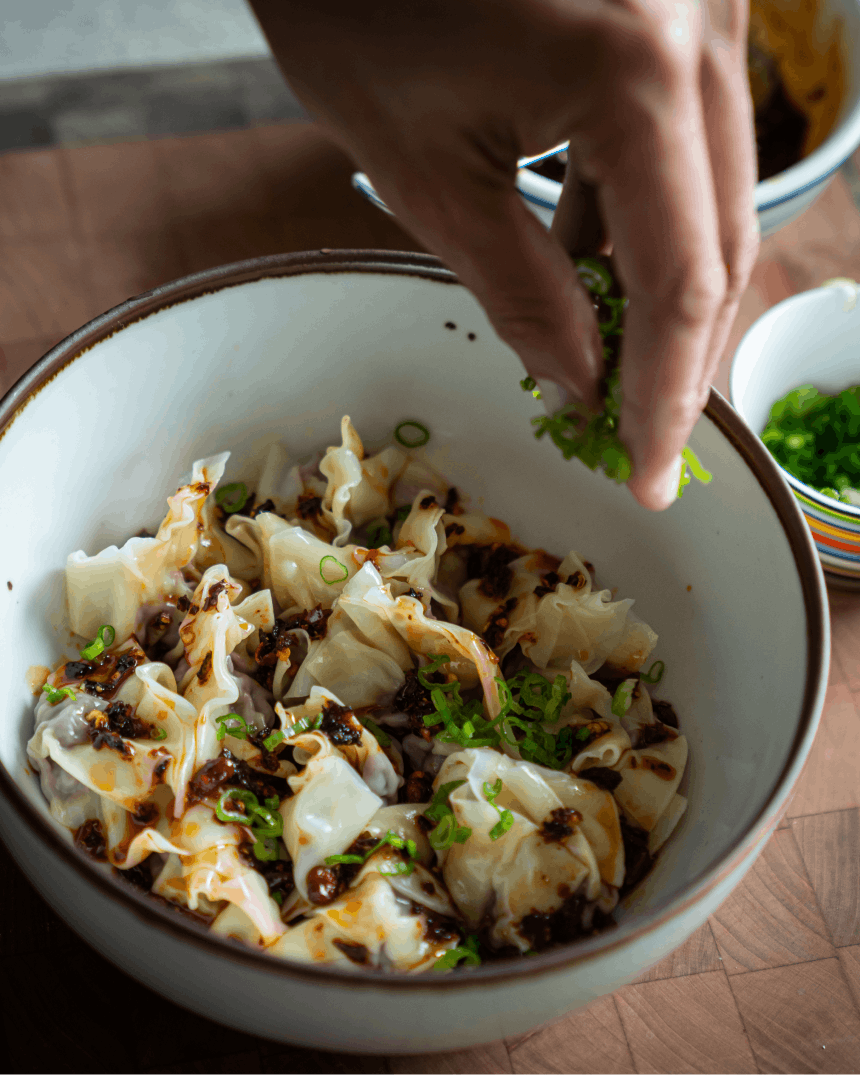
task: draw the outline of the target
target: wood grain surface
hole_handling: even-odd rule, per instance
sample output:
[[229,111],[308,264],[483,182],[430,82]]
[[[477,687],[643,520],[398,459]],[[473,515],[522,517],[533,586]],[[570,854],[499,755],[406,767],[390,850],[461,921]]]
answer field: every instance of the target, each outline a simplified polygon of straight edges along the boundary
[[[831,593],[833,663],[822,725],[786,817],[739,888],[693,937],[634,984],[530,1034],[466,1051],[411,1057],[361,1057],[288,1047],[225,1029],[175,1006],[113,968],[81,942],[40,899],[0,848],[0,1022],[8,1070],[26,1072],[389,1072],[393,1073],[682,1072],[859,1072],[860,1056],[860,596]],[[309,124],[292,123],[239,131],[109,145],[0,153],[0,393],[49,347],[88,319],[136,293],[186,273],[256,255],[328,247],[420,249],[394,222],[369,205],[349,186],[350,162]],[[844,181],[839,178],[801,219],[766,241],[714,384],[727,395],[728,362],[745,329],[773,303],[834,276],[860,277],[860,217]]]

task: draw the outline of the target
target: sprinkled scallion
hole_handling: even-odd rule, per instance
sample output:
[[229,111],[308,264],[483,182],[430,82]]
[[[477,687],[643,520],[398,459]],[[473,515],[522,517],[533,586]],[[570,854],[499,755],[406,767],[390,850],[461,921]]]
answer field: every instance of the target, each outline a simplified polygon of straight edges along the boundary
[[[245,789],[228,788],[221,793],[215,812],[219,820],[226,822],[237,822],[241,824],[250,823],[250,814],[252,807],[259,804],[256,795]],[[228,809],[228,803],[241,803],[246,808],[244,812]]]
[[656,684],[661,681],[665,670],[665,664],[661,659],[652,664],[647,673],[640,673],[640,680],[648,684]]
[[575,739],[583,743],[591,737],[591,733],[587,726],[584,726],[579,728],[575,734]]
[[435,962],[433,969],[439,971],[452,969],[462,962],[466,965],[478,966],[482,963],[479,954],[479,943],[476,935],[470,935],[463,944],[448,951]]
[[[408,420],[400,423],[395,429],[394,434],[396,440],[402,445],[408,448],[415,448],[425,445],[430,440],[430,431],[422,424],[412,420]],[[411,431],[404,437],[403,430]]]
[[414,870],[415,861],[418,855],[416,842],[399,836],[389,829],[385,836],[381,839],[363,855],[355,854],[345,854],[328,856],[324,861],[326,865],[364,865],[378,850],[387,845],[397,850],[405,850],[410,861],[406,862],[400,862],[393,870],[381,871],[388,875],[410,875]]
[[284,902],[284,896],[282,892],[278,891],[272,894],[272,899],[280,906],[282,906]]
[[490,831],[490,838],[495,841],[511,829],[515,820],[511,811],[498,806],[495,800],[501,792],[503,787],[501,778],[498,778],[492,786],[486,782],[483,783],[483,792],[487,801],[499,814],[499,820]]
[[322,558],[320,562],[319,569],[320,576],[329,586],[347,579],[349,573],[347,567],[332,555],[327,555]]
[[436,687],[441,687],[443,690],[450,686],[449,684],[438,684],[428,681],[426,677],[431,674],[437,672],[442,664],[449,663],[451,658],[447,655],[436,655],[430,657],[429,663],[425,666],[417,671],[417,678],[419,683],[424,687],[431,690]]
[[277,861],[280,856],[279,848],[275,840],[270,838],[256,840],[252,848],[254,856],[260,861]]
[[85,660],[93,660],[114,643],[116,631],[112,625],[102,625],[97,632],[96,638],[80,651],[81,657]]
[[263,746],[266,751],[270,752],[274,750],[276,746],[285,741],[286,737],[283,731],[279,729],[271,733],[268,737],[263,740]]
[[238,714],[234,713],[230,713],[217,718],[215,723],[219,725],[216,735],[217,741],[223,741],[228,733],[234,738],[248,740],[250,729],[245,718]]
[[542,395],[534,378],[528,376],[521,380],[520,384],[523,390],[531,393],[535,399],[541,399]]
[[402,505],[397,508],[395,514],[396,521],[404,522],[411,512],[411,505]]
[[628,679],[620,684],[614,694],[611,705],[611,712],[619,718],[624,716],[630,710],[633,700],[633,694],[636,684],[636,679]]
[[362,717],[359,722],[374,736],[381,747],[385,747],[390,746],[392,741],[390,736],[374,721],[368,717]]
[[167,739],[167,731],[163,728],[158,728],[152,730],[150,734],[150,738],[157,741],[161,741]]
[[68,697],[74,700],[76,696],[74,691],[70,687],[66,687],[57,689],[52,687],[48,684],[42,686],[42,692],[46,693],[48,702],[53,706],[58,704],[62,701],[64,697]]
[[227,485],[218,490],[215,497],[216,503],[228,514],[238,513],[248,501],[249,495],[246,485],[242,482],[235,482]]

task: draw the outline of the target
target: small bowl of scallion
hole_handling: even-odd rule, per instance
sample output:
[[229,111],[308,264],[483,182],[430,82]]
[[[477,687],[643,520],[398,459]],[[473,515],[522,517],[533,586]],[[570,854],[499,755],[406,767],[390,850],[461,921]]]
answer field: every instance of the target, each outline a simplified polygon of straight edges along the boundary
[[841,277],[779,303],[759,319],[743,337],[733,359],[730,378],[730,398],[735,409],[760,438],[779,465],[810,527],[828,582],[839,588],[860,589],[860,284]]

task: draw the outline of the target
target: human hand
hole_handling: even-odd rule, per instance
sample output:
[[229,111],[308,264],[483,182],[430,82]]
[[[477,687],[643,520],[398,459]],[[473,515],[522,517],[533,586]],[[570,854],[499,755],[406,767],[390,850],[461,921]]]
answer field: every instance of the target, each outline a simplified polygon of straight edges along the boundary
[[629,296],[622,361],[623,406],[620,431],[635,465],[629,488],[644,506],[660,510],[675,500],[682,448],[707,399],[710,384],[759,248],[753,198],[756,170],[752,112],[746,72],[747,0],[709,0],[701,11],[689,0],[428,0],[416,5],[397,0],[250,0],[274,52],[298,97],[370,177],[401,223],[449,266],[480,301],[500,337],[519,354],[528,372],[563,401],[577,397],[596,408],[601,350],[591,303],[561,242],[542,227],[514,190],[516,160],[570,139],[572,169],[593,185],[625,293]]

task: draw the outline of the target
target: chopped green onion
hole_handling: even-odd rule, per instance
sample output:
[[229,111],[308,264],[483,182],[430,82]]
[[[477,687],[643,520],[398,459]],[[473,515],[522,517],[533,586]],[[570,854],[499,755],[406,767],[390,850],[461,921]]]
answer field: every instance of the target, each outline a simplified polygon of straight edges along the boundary
[[[328,585],[332,585],[338,582],[344,581],[349,575],[348,568],[332,555],[327,555],[322,558],[320,562],[319,569],[320,576]],[[325,568],[330,561],[333,567]],[[330,575],[334,577],[327,577],[326,571]]]
[[607,268],[595,259],[586,257],[575,260],[578,274],[583,283],[590,292],[603,296],[607,295],[613,284],[613,279]]
[[611,707],[611,712],[618,717],[622,717],[628,712],[632,705],[633,699],[632,695],[636,685],[636,679],[629,679],[621,683],[617,689],[613,697]]
[[438,821],[454,812],[448,802],[451,793],[464,784],[466,780],[455,780],[442,785],[436,792],[423,815],[432,821]]
[[428,665],[425,666],[417,671],[417,679],[422,686],[429,690],[440,687],[444,690],[449,685],[443,684],[436,684],[428,681],[425,676],[435,673],[440,667],[443,664],[449,663],[451,659],[449,655],[431,655]]
[[[430,438],[429,430],[419,422],[409,420],[400,423],[395,429],[394,434],[396,440],[402,445],[408,448],[414,448],[422,446],[428,442]],[[411,436],[409,440],[403,436],[401,431],[405,429],[414,429],[418,431],[417,437]]]
[[[102,625],[98,630],[96,638],[83,649],[79,653],[84,660],[92,660],[101,654],[106,648],[111,646],[115,639],[116,632],[112,625]],[[106,637],[109,631],[109,638]]]
[[472,829],[464,826],[459,826],[453,811],[444,817],[428,835],[428,843],[437,851],[449,849],[455,843],[464,843],[472,834]]
[[396,521],[405,521],[411,512],[411,505],[403,505],[397,508],[395,513]]
[[[245,825],[251,821],[250,814],[253,807],[258,805],[257,797],[251,792],[244,789],[228,788],[223,790],[215,809],[216,816],[223,822],[237,822]],[[246,808],[246,813],[227,809],[228,802],[237,802],[243,804]]]
[[246,485],[242,482],[235,482],[222,487],[216,494],[215,501],[226,513],[231,514],[239,512],[245,505],[249,497]]
[[282,892],[278,891],[272,894],[273,900],[280,906],[282,906],[284,902],[284,896]]
[[[640,680],[649,684],[655,684],[660,682],[665,671],[665,664],[661,659],[652,664],[647,673],[640,673]],[[655,672],[659,665],[659,671]]]
[[65,697],[75,699],[76,695],[70,687],[66,687],[57,689],[46,683],[41,690],[46,693],[49,704],[56,705]]
[[384,876],[410,876],[414,871],[415,867],[415,863],[411,861],[407,862],[400,860],[390,864],[392,869],[381,869],[377,872]]
[[364,717],[359,720],[376,739],[380,746],[384,748],[390,745],[392,741],[391,737],[374,721],[370,718]]
[[583,742],[587,740],[591,737],[591,733],[587,726],[582,726],[575,734],[575,738],[579,741]]
[[273,811],[277,811],[280,806],[280,799],[276,796],[264,799],[264,805],[268,810]]
[[283,731],[279,729],[271,733],[267,738],[263,740],[263,746],[267,752],[273,751],[276,746],[285,741],[286,737]]
[[[384,846],[388,845],[397,850],[406,850],[411,859],[417,858],[417,846],[414,841],[405,839],[399,836],[390,829],[378,842],[363,855],[349,854],[328,856],[324,861],[326,865],[349,864],[363,865],[379,850]],[[414,863],[411,869],[405,870],[394,870],[395,874],[406,873],[410,874],[414,868]]]
[[150,738],[154,740],[159,741],[163,740],[167,738],[167,731],[163,728],[159,728],[151,731]]
[[378,548],[384,545],[389,546],[392,540],[392,534],[386,520],[383,519],[369,524],[367,530],[367,548]]
[[280,857],[278,845],[274,839],[266,838],[255,842],[253,846],[253,852],[258,861],[277,861]]
[[681,451],[682,459],[682,465],[678,491],[679,499],[683,494],[683,488],[690,482],[690,478],[687,472],[688,465],[690,471],[695,478],[705,484],[709,483],[713,479],[713,475],[704,468],[690,447],[686,447]]
[[[216,724],[220,725],[216,734],[217,741],[223,741],[227,734],[239,739],[248,739],[250,729],[245,719],[241,715],[234,713],[230,713],[216,718]],[[241,722],[233,726],[227,727],[227,722]]]
[[541,399],[542,397],[541,391],[537,387],[537,383],[534,378],[528,376],[521,380],[520,384],[523,390],[530,392],[535,399]]
[[507,832],[513,826],[514,818],[510,810],[499,807],[495,801],[502,789],[502,781],[499,777],[492,786],[485,782],[483,784],[483,792],[487,802],[499,813],[500,820],[494,825],[489,834],[491,839],[495,841]]
[[462,946],[456,947],[448,951],[435,962],[433,969],[441,971],[455,968],[461,961],[468,965],[481,965],[481,960],[478,953],[479,945],[477,935],[470,935]]

